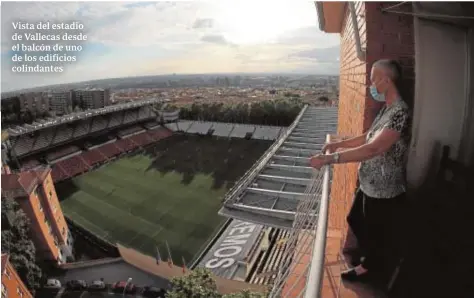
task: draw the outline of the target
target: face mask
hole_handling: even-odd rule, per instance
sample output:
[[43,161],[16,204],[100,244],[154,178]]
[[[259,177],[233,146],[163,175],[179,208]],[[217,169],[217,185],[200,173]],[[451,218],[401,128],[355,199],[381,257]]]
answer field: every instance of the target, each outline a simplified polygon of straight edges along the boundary
[[375,86],[373,85],[371,86],[370,87],[370,92],[373,99],[379,102],[385,102],[385,98],[384,94],[378,92]]

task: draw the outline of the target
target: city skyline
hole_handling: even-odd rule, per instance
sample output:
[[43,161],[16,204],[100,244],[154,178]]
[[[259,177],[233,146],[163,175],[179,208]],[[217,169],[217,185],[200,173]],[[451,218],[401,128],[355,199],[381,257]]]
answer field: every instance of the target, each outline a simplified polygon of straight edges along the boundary
[[[306,1],[286,2],[275,2],[261,1],[254,3],[243,1],[236,3],[224,1],[218,2],[73,2],[66,3],[54,2],[8,2],[2,4],[2,92],[38,86],[111,78],[170,74],[229,73],[239,72],[252,73],[272,73],[338,74],[339,52],[339,35],[325,35],[319,30],[317,16],[313,2]],[[77,63],[67,66],[65,72],[58,74],[12,74],[10,70],[11,48],[10,34],[6,30],[14,20],[37,21],[40,14],[43,20],[59,21],[73,18],[84,23],[89,38]]]

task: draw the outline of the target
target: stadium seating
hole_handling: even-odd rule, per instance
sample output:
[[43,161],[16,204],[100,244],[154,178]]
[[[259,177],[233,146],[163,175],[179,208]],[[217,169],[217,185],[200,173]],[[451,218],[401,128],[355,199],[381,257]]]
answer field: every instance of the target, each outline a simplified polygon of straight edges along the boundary
[[17,155],[23,155],[31,151],[33,144],[36,138],[28,136],[29,135],[24,135],[17,140],[14,146],[14,150]]
[[135,125],[126,129],[120,130],[117,135],[121,137],[122,137],[136,133],[140,131],[144,131],[144,130],[141,126]]
[[137,110],[128,110],[130,111],[125,111],[125,113],[123,123],[126,124],[133,122],[137,120]]
[[103,118],[99,116],[94,118],[93,117],[92,123],[91,132],[96,132],[105,129],[107,126],[107,121]]
[[[87,120],[79,120],[74,129],[73,136],[73,138],[76,138],[84,136],[89,133],[90,129],[90,119],[85,119]],[[59,128],[58,129],[59,131]]]
[[90,150],[82,153],[81,155],[84,160],[90,165],[94,165],[98,163],[104,162],[107,158],[104,154],[103,155],[99,149],[97,148],[94,149]]
[[113,143],[109,143],[96,148],[98,150],[108,158],[110,158],[114,157],[118,155],[122,152],[116,145],[114,141]]
[[36,140],[33,145],[32,150],[37,150],[45,148],[51,144],[53,137],[53,130],[51,129],[47,129],[42,131],[41,131],[39,136],[36,139]]
[[121,125],[123,120],[123,112],[119,113],[118,113],[110,115],[109,126],[107,127],[112,128]]
[[155,129],[148,131],[148,135],[155,141],[168,137],[172,135],[172,132],[169,130],[165,128],[160,127],[160,128]]
[[60,167],[68,176],[69,177],[73,177],[81,173],[85,172],[89,169],[88,165],[84,163],[83,159],[78,156],[73,156],[73,157],[60,161],[53,166],[56,167],[60,166]]
[[22,170],[27,170],[32,169],[40,165],[41,164],[38,160],[33,158],[34,159],[30,159],[22,161]]
[[48,154],[47,153],[46,159],[50,162],[54,161],[58,159],[77,152],[81,150],[76,146],[67,146],[55,151]]
[[160,124],[158,122],[154,121],[149,121],[151,122],[148,122],[143,125],[146,129],[150,129],[158,127]]
[[151,116],[153,116],[151,108],[147,107],[141,107],[138,112],[138,119],[141,120],[149,118]]
[[61,129],[58,128],[56,131],[56,135],[55,135],[53,140],[53,144],[57,144],[65,141],[72,138],[73,134],[73,128],[69,126],[65,125],[66,126],[61,127]]
[[56,182],[69,178],[69,175],[65,173],[59,164],[57,164],[52,167],[52,171],[51,172],[53,181]]
[[122,151],[123,152],[128,152],[138,147],[134,142],[127,138],[123,139],[121,139],[115,142],[115,143]]

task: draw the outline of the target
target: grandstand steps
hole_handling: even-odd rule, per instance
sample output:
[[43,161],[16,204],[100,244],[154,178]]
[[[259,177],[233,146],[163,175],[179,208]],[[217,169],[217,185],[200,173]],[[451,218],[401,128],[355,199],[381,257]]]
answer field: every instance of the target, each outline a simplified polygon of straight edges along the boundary
[[249,282],[253,284],[259,284],[264,285],[271,284],[276,277],[278,270],[282,263],[286,259],[284,255],[286,244],[284,241],[289,235],[289,231],[280,229],[272,228],[272,232],[269,234],[270,242],[269,248],[264,252],[264,256],[259,260],[258,264],[256,264],[257,268],[249,278]]
[[93,167],[80,155],[78,155],[78,158],[90,169]]
[[108,162],[109,158],[107,157],[108,156],[104,154],[100,149],[101,148],[96,148],[98,149],[94,149],[92,150],[96,150],[100,155],[104,157],[104,160],[107,160]]

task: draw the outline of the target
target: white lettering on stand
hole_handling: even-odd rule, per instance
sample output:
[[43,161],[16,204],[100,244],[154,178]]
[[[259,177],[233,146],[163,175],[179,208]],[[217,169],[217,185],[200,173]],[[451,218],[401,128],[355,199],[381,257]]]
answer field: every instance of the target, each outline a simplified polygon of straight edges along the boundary
[[227,268],[233,265],[236,261],[234,257],[240,253],[255,229],[257,225],[250,223],[246,222],[236,221],[237,222],[229,232],[217,249],[213,253],[214,258],[213,258],[206,262],[205,267],[210,269],[221,268]]

